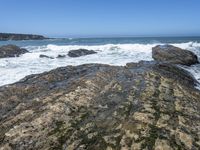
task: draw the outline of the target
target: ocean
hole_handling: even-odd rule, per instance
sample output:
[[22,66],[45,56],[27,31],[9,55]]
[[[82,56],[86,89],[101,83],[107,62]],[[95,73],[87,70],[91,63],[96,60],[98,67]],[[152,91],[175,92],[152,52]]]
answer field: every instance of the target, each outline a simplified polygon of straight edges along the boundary
[[[135,38],[128,37],[130,38],[71,38],[39,40],[19,41],[0,41],[0,45],[13,44],[25,48],[31,52],[24,54],[19,57],[11,58],[6,58],[0,59],[0,86],[13,83],[18,81],[28,75],[32,74],[36,74],[51,70],[60,67],[70,65],[78,65],[90,63],[98,63],[114,65],[124,65],[129,62],[138,62],[142,60],[149,61],[153,60],[151,53],[152,47],[158,45],[169,44],[185,49],[189,50],[193,52],[198,56],[200,61],[200,37],[141,37]],[[79,49],[81,48],[90,50],[94,50],[98,53],[96,54],[89,55],[76,58],[71,58],[67,56],[64,58],[56,58],[59,55],[67,55],[68,51],[71,50]],[[186,66],[180,66],[187,70],[200,82],[200,64],[199,64],[188,67]],[[42,54],[55,58],[53,59],[45,58],[38,57]]]

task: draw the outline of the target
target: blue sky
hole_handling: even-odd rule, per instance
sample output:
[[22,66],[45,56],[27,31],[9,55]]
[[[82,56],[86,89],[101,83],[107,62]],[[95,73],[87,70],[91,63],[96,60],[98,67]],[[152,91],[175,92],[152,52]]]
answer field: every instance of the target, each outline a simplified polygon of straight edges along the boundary
[[200,35],[200,0],[0,0],[0,32],[28,33],[41,34],[48,36],[61,37],[81,37],[114,36],[188,36],[186,35],[196,36]]

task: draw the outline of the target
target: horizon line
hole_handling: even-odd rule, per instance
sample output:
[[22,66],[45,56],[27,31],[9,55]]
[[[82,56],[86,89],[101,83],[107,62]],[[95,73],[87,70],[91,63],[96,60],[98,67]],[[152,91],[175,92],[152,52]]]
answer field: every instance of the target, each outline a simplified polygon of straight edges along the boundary
[[193,38],[198,37],[200,37],[200,35],[182,35],[184,36],[180,35],[178,36],[174,36],[170,35],[172,36],[62,36],[64,37],[60,36],[61,37],[57,36],[47,36],[50,38],[60,39],[64,39],[69,38],[67,39],[71,38],[73,39],[82,38],[178,38],[191,37],[195,37]]
[[178,37],[200,37],[200,35],[190,35],[192,34],[184,35],[58,35],[48,34],[32,33],[27,33],[11,32],[0,32],[0,34],[15,34],[32,35],[38,35],[43,36],[49,38],[63,39],[68,38],[160,38],[175,37],[173,38]]

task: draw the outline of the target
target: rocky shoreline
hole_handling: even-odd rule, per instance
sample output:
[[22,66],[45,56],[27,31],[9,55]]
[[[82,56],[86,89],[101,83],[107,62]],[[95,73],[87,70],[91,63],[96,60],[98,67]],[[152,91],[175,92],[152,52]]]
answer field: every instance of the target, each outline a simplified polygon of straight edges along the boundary
[[49,39],[41,35],[27,34],[21,34],[7,33],[0,33],[0,41],[15,40],[38,40]]
[[79,150],[141,150],[139,149],[171,150],[175,149],[196,150],[200,149],[200,91],[195,88],[197,81],[186,71],[171,62],[171,58],[159,61],[142,61],[138,63],[129,63],[125,66],[114,66],[99,64],[88,64],[77,66],[70,66],[58,68],[54,70],[40,74],[28,76],[16,83],[0,87],[0,149],[11,149],[15,150],[22,149],[56,149]]

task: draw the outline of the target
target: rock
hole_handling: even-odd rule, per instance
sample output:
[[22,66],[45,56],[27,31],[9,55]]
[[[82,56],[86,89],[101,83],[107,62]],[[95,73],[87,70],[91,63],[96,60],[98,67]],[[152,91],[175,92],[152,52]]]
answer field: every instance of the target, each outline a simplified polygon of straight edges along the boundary
[[94,54],[98,53],[92,50],[83,49],[79,49],[77,50],[72,50],[68,52],[68,56],[71,57],[78,57],[86,55]]
[[118,149],[157,149],[165,149],[169,150],[174,149],[192,149],[196,150],[200,148],[200,91],[194,88],[196,82],[187,71],[181,69],[174,65],[160,62],[142,62],[138,63],[130,63],[125,66],[113,66],[98,64],[90,64],[78,66],[70,66],[58,68],[54,70],[40,74],[28,76],[16,83],[0,87],[0,149],[50,149],[95,150]]
[[0,40],[6,41],[9,40],[38,40],[49,39],[41,35],[37,35],[27,34],[20,34],[6,33],[0,33]]
[[53,57],[41,54],[39,57],[41,58],[45,58],[54,59]]
[[[166,140],[162,140],[158,139],[157,138],[155,146],[155,150],[173,150],[170,145]],[[158,146],[157,147],[157,145],[158,145]]]
[[20,55],[29,52],[27,50],[14,45],[4,45],[6,46],[1,46],[0,49],[0,58],[15,57],[19,57]]
[[152,48],[152,56],[155,60],[160,61],[165,61],[174,64],[178,64],[190,66],[191,65],[198,63],[198,59],[196,55],[192,52],[187,50],[180,49],[182,48],[175,47],[171,45],[159,45],[157,46]]
[[67,56],[65,55],[60,55],[60,54],[55,58],[65,58]]

